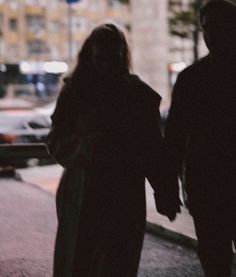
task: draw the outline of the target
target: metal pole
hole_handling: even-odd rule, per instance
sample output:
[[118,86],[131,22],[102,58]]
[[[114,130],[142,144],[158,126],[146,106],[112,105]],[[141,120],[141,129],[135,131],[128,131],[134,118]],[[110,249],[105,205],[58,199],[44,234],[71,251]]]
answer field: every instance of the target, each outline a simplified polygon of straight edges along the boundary
[[73,41],[72,24],[72,17],[73,13],[72,4],[70,3],[68,3],[68,60],[69,64],[71,63],[72,59],[72,52],[73,48],[72,50],[73,44],[72,46]]
[[0,65],[3,64],[3,33],[1,29],[0,30]]

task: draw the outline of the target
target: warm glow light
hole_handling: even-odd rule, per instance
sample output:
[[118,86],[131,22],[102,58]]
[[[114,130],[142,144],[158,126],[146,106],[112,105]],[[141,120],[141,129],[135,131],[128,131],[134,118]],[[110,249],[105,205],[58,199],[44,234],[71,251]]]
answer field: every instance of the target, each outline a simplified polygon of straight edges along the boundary
[[175,72],[179,72],[183,70],[187,66],[186,63],[182,62],[177,62],[179,63],[174,63],[170,64],[169,69],[171,70],[169,71]]
[[20,72],[24,74],[27,74],[31,72],[31,65],[27,62],[21,62],[20,65]]
[[65,62],[61,62],[54,61],[50,62],[45,62],[43,66],[44,71],[48,73],[53,73],[55,74],[64,73],[68,71],[68,66]]
[[6,72],[7,69],[5,64],[0,64],[0,71],[2,72]]

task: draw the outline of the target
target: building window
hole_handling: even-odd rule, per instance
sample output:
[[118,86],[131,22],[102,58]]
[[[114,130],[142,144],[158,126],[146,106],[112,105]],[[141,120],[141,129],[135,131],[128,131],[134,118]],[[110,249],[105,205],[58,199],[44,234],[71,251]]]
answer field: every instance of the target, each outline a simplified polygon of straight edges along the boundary
[[52,22],[48,22],[48,28],[49,32],[56,32],[56,33],[61,31],[63,27],[63,24],[61,22],[55,21],[50,21]]
[[3,25],[3,16],[4,15],[0,14],[0,31]]
[[109,0],[107,1],[108,5],[108,6],[112,7],[117,5],[117,1],[113,0]]
[[26,22],[27,28],[29,31],[34,32],[43,31],[41,30],[45,28],[45,18],[42,16],[34,16],[28,15],[26,18]]
[[28,53],[31,54],[42,54],[47,53],[49,52],[49,48],[48,47],[44,41],[40,40],[36,39],[38,40],[35,40],[27,42]]
[[17,19],[15,18],[10,18],[9,21],[9,29],[12,31],[16,31],[17,29]]
[[87,31],[88,29],[88,20],[86,18],[82,17],[80,17],[74,16],[72,19],[72,29],[74,32],[79,31]]

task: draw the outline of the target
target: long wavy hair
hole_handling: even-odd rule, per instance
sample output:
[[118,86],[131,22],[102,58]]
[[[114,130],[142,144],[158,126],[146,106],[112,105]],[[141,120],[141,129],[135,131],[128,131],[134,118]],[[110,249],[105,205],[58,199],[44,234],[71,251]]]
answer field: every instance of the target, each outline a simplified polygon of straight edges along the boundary
[[98,87],[98,85],[102,83],[103,88],[106,87],[107,79],[105,83],[102,77],[99,84],[97,82],[97,73],[94,69],[93,56],[93,47],[100,46],[105,55],[108,48],[112,57],[113,57],[113,52],[108,46],[110,42],[114,46],[114,58],[118,53],[119,61],[119,76],[115,76],[119,78],[116,82],[120,85],[125,82],[120,81],[127,79],[125,77],[129,74],[131,63],[129,47],[124,34],[119,28],[112,24],[103,24],[94,29],[85,41],[78,55],[77,63],[74,69],[70,75],[64,78],[65,83],[60,92],[57,105],[54,113],[52,119],[60,122],[66,118],[74,118],[74,114],[83,107],[86,107],[87,99],[91,103],[97,100],[96,99],[95,95],[100,94]]
[[[91,77],[96,76],[96,72],[94,71],[93,56],[93,47],[103,46],[98,49],[103,49],[105,54],[108,49],[110,44],[115,45],[114,51],[119,52],[120,56],[120,68],[119,73],[123,76],[129,73],[131,65],[130,50],[124,34],[120,29],[113,24],[102,24],[94,29],[85,41],[79,53],[78,54],[77,63],[73,71],[70,76],[73,82],[77,83],[76,82],[81,73],[85,76],[87,75]],[[114,57],[115,55],[118,53],[114,53]]]

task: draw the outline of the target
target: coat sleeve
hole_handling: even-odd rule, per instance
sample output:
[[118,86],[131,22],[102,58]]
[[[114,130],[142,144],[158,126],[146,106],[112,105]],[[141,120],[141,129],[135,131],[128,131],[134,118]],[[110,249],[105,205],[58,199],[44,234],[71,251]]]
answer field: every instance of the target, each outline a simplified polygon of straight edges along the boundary
[[145,152],[146,156],[145,161],[145,175],[148,180],[154,191],[154,196],[156,208],[157,211],[162,214],[168,216],[170,220],[174,219],[176,215],[180,210],[179,189],[177,176],[167,162],[166,153],[162,136],[159,125],[160,118],[159,111],[158,107],[153,106],[150,110],[146,119],[146,135]]
[[[54,160],[66,168],[76,165],[88,166],[103,166],[109,163],[112,157],[110,149],[108,144],[109,140],[109,134],[102,132],[91,127],[92,118],[96,118],[91,113],[89,118],[83,115],[83,111],[78,111],[75,116],[71,107],[70,92],[67,84],[65,84],[59,96],[55,110],[52,116],[52,125],[46,144],[48,151]],[[86,111],[88,116],[89,111]]]
[[91,141],[90,143],[91,137],[87,136],[80,135],[72,130],[68,130],[68,128],[63,128],[53,125],[52,126],[51,130],[48,136],[46,145],[49,153],[56,161],[64,167],[69,167],[75,163],[86,164],[91,160]]
[[189,132],[189,126],[190,108],[190,104],[188,100],[190,96],[188,93],[187,84],[188,80],[186,75],[184,73],[180,73],[173,90],[172,101],[166,126],[165,131],[165,146],[167,157],[167,162],[174,172],[178,175],[182,173],[183,162],[184,160],[188,138]]
[[60,164],[64,167],[68,167],[76,162],[85,163],[90,160],[91,150],[91,142],[90,144],[91,137],[78,130],[73,123],[73,115],[71,107],[70,94],[70,89],[69,84],[67,81],[64,85],[58,98],[56,107],[54,112],[52,116],[52,126],[48,136],[46,144],[48,151],[53,158]]
[[145,176],[148,180],[155,192],[157,187],[161,182],[163,171],[162,167],[163,151],[163,140],[160,128],[160,115],[159,110],[160,98],[159,101],[152,102],[149,106],[146,113],[145,120],[144,125],[145,123],[144,140],[143,144],[144,146],[144,161],[145,165],[144,168],[145,172]]

